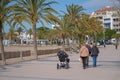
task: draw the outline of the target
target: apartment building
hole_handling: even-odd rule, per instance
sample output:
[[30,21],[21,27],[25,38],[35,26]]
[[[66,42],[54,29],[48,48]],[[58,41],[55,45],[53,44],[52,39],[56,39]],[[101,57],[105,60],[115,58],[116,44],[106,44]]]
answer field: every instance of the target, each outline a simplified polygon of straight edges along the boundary
[[102,21],[104,28],[106,28],[113,29],[117,31],[117,33],[120,33],[120,16],[118,15],[117,14],[117,9],[114,7],[107,6],[107,7],[97,10],[93,12],[92,11],[91,17],[95,17],[99,20]]

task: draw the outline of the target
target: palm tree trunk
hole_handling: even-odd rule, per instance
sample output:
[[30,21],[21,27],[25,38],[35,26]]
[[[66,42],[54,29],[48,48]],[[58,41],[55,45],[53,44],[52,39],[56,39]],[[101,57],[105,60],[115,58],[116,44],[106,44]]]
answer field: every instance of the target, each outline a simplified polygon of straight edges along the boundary
[[4,51],[3,40],[2,27],[2,21],[0,21],[0,52],[2,60],[3,65],[5,65],[6,64],[5,59]]
[[94,42],[97,43],[97,37],[95,32],[94,35]]
[[80,45],[81,43],[81,36],[83,35],[79,34],[78,33],[79,43]]
[[65,51],[65,37],[62,33],[63,44],[62,42],[62,47]]
[[73,46],[74,41],[73,34],[73,30],[72,32],[72,48]]
[[66,38],[64,34],[62,34],[63,44],[64,46],[65,44],[65,38]]
[[33,24],[33,37],[34,49],[34,54],[36,60],[38,58],[37,53],[37,46],[36,33],[36,24]]
[[12,45],[12,32],[10,32],[10,45]]

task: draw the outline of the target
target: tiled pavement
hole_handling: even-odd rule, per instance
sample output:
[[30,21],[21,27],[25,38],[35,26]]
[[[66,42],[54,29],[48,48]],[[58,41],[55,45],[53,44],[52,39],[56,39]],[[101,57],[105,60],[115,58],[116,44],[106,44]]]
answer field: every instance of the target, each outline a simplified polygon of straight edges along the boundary
[[90,56],[90,59],[89,68],[85,69],[86,70],[82,69],[82,65],[78,60],[80,55],[75,53],[69,54],[70,59],[70,68],[68,69],[61,69],[57,70],[56,67],[57,62],[58,64],[58,60],[56,56],[47,57],[41,58],[37,60],[33,60],[24,62],[21,62],[14,64],[2,66],[0,66],[0,80],[120,80],[120,45],[117,51],[113,45],[112,46],[108,46],[104,48],[105,47],[99,47],[100,51],[100,53],[98,57],[98,61],[97,65],[99,65],[95,68],[92,67],[92,61]]

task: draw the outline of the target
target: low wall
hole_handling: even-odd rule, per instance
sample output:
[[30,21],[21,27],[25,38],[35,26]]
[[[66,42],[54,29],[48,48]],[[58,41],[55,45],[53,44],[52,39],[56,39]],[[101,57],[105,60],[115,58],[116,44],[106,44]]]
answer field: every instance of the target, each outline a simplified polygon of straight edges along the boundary
[[[5,59],[15,58],[19,58],[22,57],[20,58],[24,57],[31,56],[31,51],[29,50],[27,51],[19,51],[9,52],[5,52]],[[37,52],[39,57],[39,55],[44,55],[56,53],[61,49],[59,48],[58,49],[54,49],[42,50],[38,50]],[[0,61],[1,59],[1,53],[0,55]],[[65,50],[68,51],[67,47]]]
[[[3,53],[5,54],[5,59],[15,58],[24,57],[32,55],[31,54],[30,50],[26,51],[17,51],[11,52],[7,52]],[[1,59],[1,53],[0,55],[0,61]]]
[[53,49],[47,50],[38,50],[38,55],[44,55],[56,53],[61,49],[57,48],[59,49],[55,49],[51,50]]
[[[61,48],[56,48],[58,49],[54,49],[42,50],[38,50],[38,53],[37,51],[38,55],[44,55],[57,53],[60,49]],[[68,51],[70,49],[66,48],[65,47],[65,51]]]

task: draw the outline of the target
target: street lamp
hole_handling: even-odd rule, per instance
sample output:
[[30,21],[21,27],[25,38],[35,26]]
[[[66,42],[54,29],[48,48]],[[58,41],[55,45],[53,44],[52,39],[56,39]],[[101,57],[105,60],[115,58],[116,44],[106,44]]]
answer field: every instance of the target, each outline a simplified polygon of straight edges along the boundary
[[104,38],[103,42],[104,48],[106,46],[105,41],[105,27],[103,30],[103,40]]

